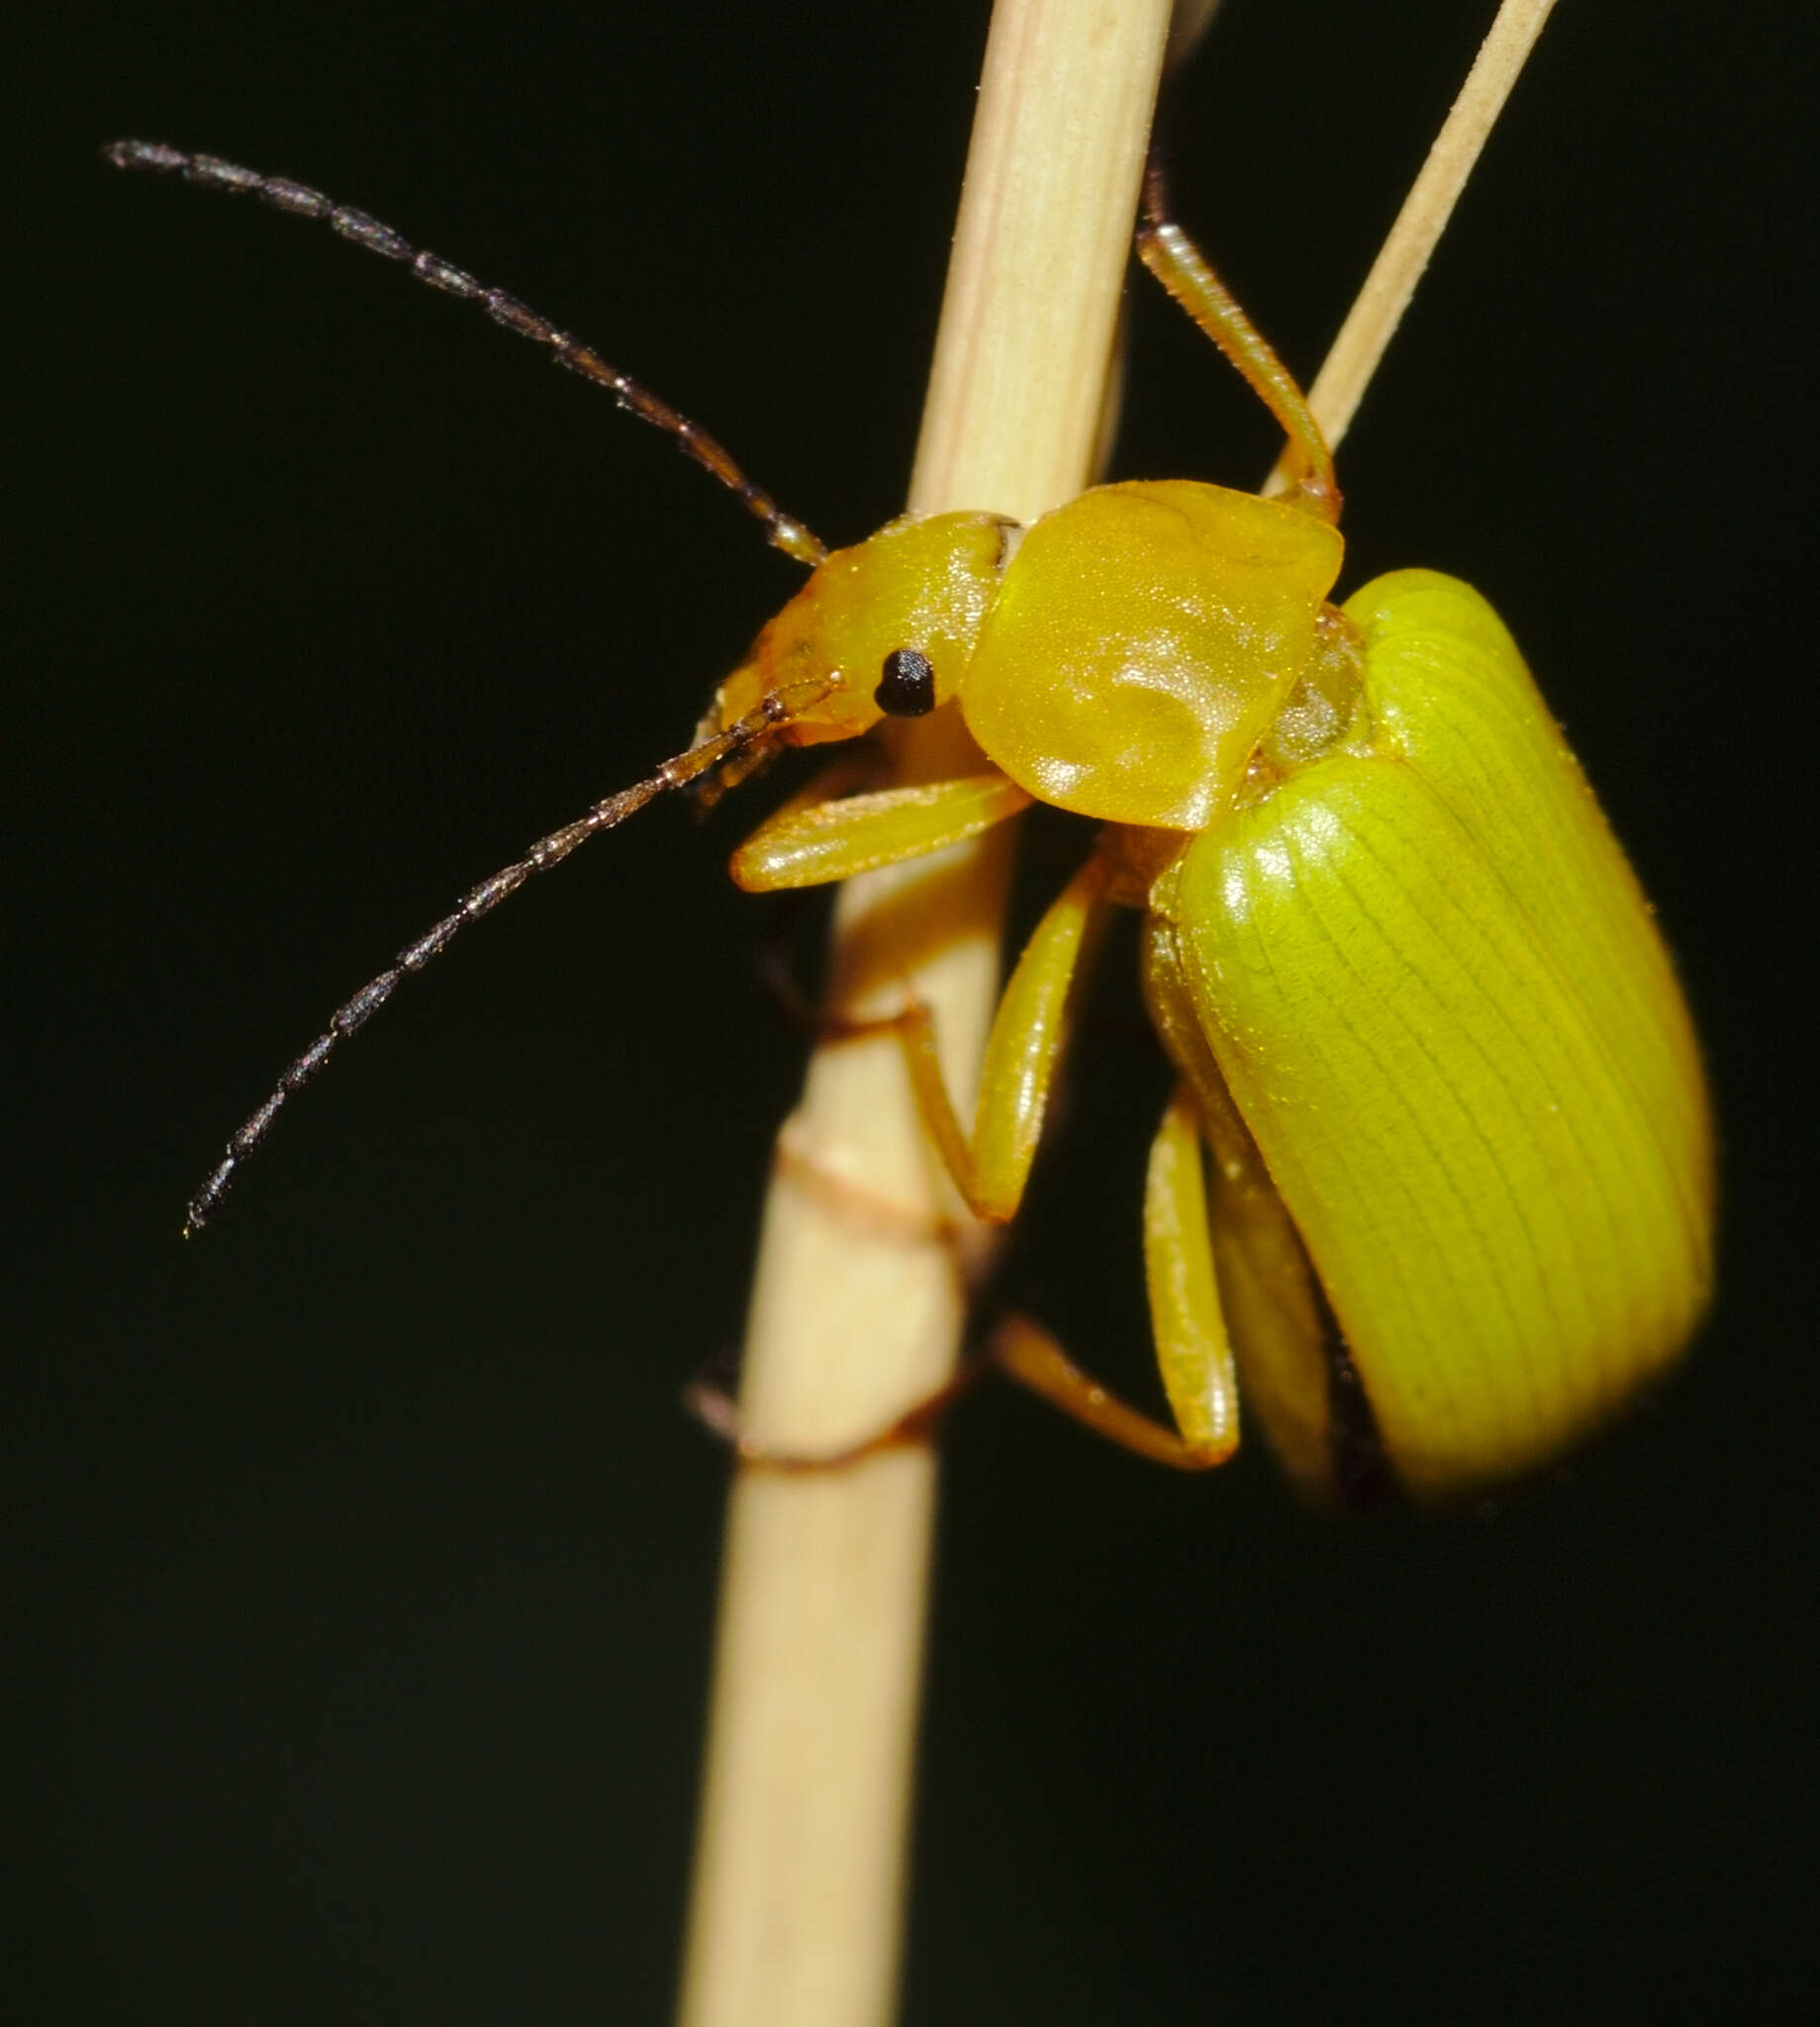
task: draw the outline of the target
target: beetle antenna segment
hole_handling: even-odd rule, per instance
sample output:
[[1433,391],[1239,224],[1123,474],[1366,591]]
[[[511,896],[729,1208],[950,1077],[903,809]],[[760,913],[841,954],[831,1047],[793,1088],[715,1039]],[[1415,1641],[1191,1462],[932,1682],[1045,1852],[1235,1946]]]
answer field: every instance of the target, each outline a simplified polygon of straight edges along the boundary
[[1145,266],[1230,361],[1271,412],[1290,439],[1286,457],[1293,501],[1328,523],[1339,522],[1341,502],[1331,451],[1300,387],[1183,229],[1173,220],[1166,176],[1160,155],[1154,149],[1147,164],[1143,192],[1143,220],[1136,237],[1136,249]]
[[768,693],[756,707],[733,724],[667,761],[649,777],[599,802],[581,818],[535,841],[525,854],[471,889],[450,914],[398,953],[395,963],[361,988],[334,1014],[328,1027],[286,1069],[269,1097],[232,1136],[224,1156],[188,1204],[183,1234],[191,1237],[209,1222],[245,1162],[264,1138],[286,1101],[319,1073],[340,1040],[356,1031],[385,1004],[404,977],[421,971],[446,948],[462,928],[486,915],[534,875],[559,863],[590,838],[621,823],[660,796],[749,752],[777,728],[829,694],[835,684],[820,678]]
[[781,510],[773,499],[744,473],[718,441],[646,388],[501,288],[489,287],[431,251],[416,247],[395,231],[355,208],[337,205],[323,193],[287,178],[270,177],[212,155],[186,152],[161,144],[122,139],[102,147],[103,159],[121,169],[180,175],[185,181],[231,194],[252,195],[270,207],[295,216],[327,222],[338,236],[382,257],[407,264],[415,277],[443,293],[479,304],[494,323],[550,349],[557,363],[611,392],[623,408],[673,437],[682,450],[728,489],[764,527],[769,542],[800,562],[814,566],[825,557],[824,545],[804,524]]

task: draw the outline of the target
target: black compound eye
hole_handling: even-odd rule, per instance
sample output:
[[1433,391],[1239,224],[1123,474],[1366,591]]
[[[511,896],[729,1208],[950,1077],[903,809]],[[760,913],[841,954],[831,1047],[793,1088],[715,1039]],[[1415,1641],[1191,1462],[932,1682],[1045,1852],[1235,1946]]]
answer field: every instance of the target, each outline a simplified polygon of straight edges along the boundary
[[897,718],[916,718],[927,714],[934,708],[936,700],[934,671],[928,658],[915,649],[902,648],[891,651],[884,659],[881,680],[874,693],[874,700],[884,714]]

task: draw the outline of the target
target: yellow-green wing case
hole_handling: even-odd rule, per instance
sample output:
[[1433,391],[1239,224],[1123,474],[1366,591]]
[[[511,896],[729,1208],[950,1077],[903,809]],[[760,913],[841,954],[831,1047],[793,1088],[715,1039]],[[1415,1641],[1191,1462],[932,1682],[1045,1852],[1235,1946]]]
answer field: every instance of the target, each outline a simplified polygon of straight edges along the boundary
[[1604,1418],[1682,1347],[1708,1297],[1712,1204],[1710,1129],[1698,1052],[1674,973],[1633,876],[1500,621],[1467,585],[1413,570],[1375,580],[1346,606],[1365,637],[1372,751],[1328,756],[1197,838],[1180,863],[1169,905],[1181,972],[1221,1073],[1306,1244],[1361,1375],[1390,1461],[1410,1492],[1434,1496],[1539,1464]]

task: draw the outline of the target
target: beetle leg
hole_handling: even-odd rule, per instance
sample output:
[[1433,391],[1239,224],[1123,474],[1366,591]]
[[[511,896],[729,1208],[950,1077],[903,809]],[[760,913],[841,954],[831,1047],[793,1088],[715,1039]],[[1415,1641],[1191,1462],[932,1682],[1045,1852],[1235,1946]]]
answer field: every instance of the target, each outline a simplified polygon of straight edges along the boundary
[[1185,1080],[1172,1098],[1151,1147],[1147,1170],[1144,1206],[1144,1248],[1151,1318],[1165,1390],[1184,1441],[1201,1463],[1223,1462],[1238,1441],[1237,1390],[1232,1351],[1217,1282],[1201,1151],[1202,1127],[1194,1096]]
[[1288,499],[1325,522],[1338,523],[1341,503],[1331,452],[1300,387],[1186,233],[1171,217],[1168,191],[1160,161],[1153,152],[1146,174],[1143,199],[1144,219],[1136,237],[1138,258],[1234,366],[1274,416],[1289,437],[1288,467],[1292,480]]
[[[1039,922],[1001,1000],[984,1058],[973,1133],[962,1124],[943,1079],[930,1012],[913,994],[900,1013],[875,1019],[822,1019],[816,1023],[823,1038],[838,1039],[894,1030],[900,1037],[919,1112],[955,1186],[975,1215],[998,1223],[1010,1219],[1021,1201],[1060,1055],[1068,998],[1090,933],[1103,918],[1109,867],[1097,855],[1075,877]],[[839,763],[762,826],[733,857],[733,878],[749,891],[819,884],[938,849],[1006,820],[1026,806],[1030,798],[1000,772],[833,800],[852,778]]]
[[1237,1390],[1231,1350],[1218,1295],[1202,1168],[1200,1123],[1192,1093],[1184,1083],[1171,1100],[1152,1146],[1147,1172],[1144,1210],[1146,1276],[1160,1367],[1177,1427],[1171,1428],[1117,1400],[1080,1369],[1047,1330],[1022,1314],[1006,1318],[991,1338],[987,1353],[1005,1372],[1098,1433],[1146,1458],[1186,1471],[1221,1465],[1234,1453],[1238,1439]]
[[838,1450],[813,1455],[775,1451],[745,1434],[732,1399],[720,1386],[698,1380],[685,1396],[693,1413],[733,1446],[744,1464],[800,1473],[841,1468],[894,1446],[927,1440],[947,1407],[991,1366],[997,1367],[1090,1428],[1141,1456],[1181,1470],[1198,1470],[1224,1463],[1239,1440],[1236,1384],[1215,1276],[1200,1153],[1200,1122],[1186,1083],[1172,1100],[1153,1143],[1146,1180],[1144,1220],[1147,1279],[1159,1359],[1177,1427],[1171,1428],[1114,1398],[1074,1363],[1054,1336],[1030,1317],[1014,1313],[998,1324],[982,1353],[964,1362],[954,1378],[884,1428]]
[[1027,808],[1031,797],[999,771],[837,799],[853,777],[837,766],[777,812],[733,853],[729,868],[737,886],[755,892],[829,884],[883,866],[921,856],[985,831]]
[[1086,949],[1105,920],[1107,869],[1098,855],[1080,870],[1037,924],[1001,998],[984,1056],[972,1134],[963,1127],[943,1079],[929,1008],[914,998],[899,1014],[867,1026],[895,1028],[901,1039],[920,1114],[953,1182],[977,1217],[1004,1223],[1016,1213],[1033,1161],[1066,1031],[1068,1001]]
[[[899,1013],[877,1018],[817,1018],[816,1030],[825,1040],[896,1031],[901,1041],[921,1118],[956,1188],[976,1216],[995,1222],[1008,1221],[1018,1207],[1032,1164],[1065,1035],[1068,999],[1086,949],[1105,918],[1109,863],[1097,854],[1077,874],[1039,921],[1000,1001],[983,1060],[973,1133],[965,1128],[944,1083],[930,1009],[913,995]],[[774,835],[775,819],[750,840],[768,862],[800,859],[817,847],[800,842],[820,813],[878,805],[877,829],[895,832],[905,812],[898,798],[928,795],[928,790],[897,790],[832,805],[813,800],[819,783],[778,814],[789,820]],[[932,813],[945,825],[947,809],[967,815],[1003,776],[935,784],[937,790],[961,792]],[[874,831],[874,811],[860,810],[861,832]],[[908,815],[920,821],[915,805]]]
[[715,1378],[700,1375],[683,1390],[684,1407],[714,1435],[729,1445],[743,1466],[785,1474],[802,1475],[841,1470],[892,1449],[931,1442],[949,1408],[984,1377],[995,1362],[991,1351],[965,1359],[949,1381],[920,1400],[886,1426],[853,1442],[819,1452],[781,1450],[747,1433],[734,1395]]
[[1176,1430],[1118,1400],[1077,1366],[1050,1331],[1029,1317],[1016,1312],[1003,1320],[989,1340],[988,1356],[1002,1371],[1092,1431],[1148,1460],[1187,1472],[1205,1469],[1226,1461],[1230,1449],[1210,1450],[1193,1445]]

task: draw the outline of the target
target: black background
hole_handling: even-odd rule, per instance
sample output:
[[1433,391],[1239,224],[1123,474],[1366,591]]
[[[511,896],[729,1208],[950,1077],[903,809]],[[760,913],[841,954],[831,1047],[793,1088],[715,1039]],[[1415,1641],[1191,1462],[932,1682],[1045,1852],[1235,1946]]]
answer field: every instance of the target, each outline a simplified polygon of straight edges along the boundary
[[[522,293],[697,415],[825,537],[857,539],[902,500],[985,27],[981,0],[627,10],[176,5],[20,25],[9,332],[15,461],[3,848],[11,1163],[6,1410],[9,1860],[0,2012],[23,2021],[639,2020],[665,2016],[681,1923],[725,1461],[676,1406],[687,1374],[735,1337],[768,1143],[801,1060],[752,980],[761,916],[718,871],[766,792],[701,830],[662,809],[525,895],[407,993],[296,1110],[205,1243],[177,1243],[182,1200],[293,1047],[464,885],[685,740],[704,693],[797,579],[698,472],[530,350],[313,227],[100,168],[100,140],[143,133],[310,180]],[[1805,9],[1566,1],[1343,453],[1353,582],[1415,561],[1477,581],[1515,627],[1654,894],[1706,1033],[1726,1136],[1722,1297],[1684,1378],[1552,1482],[1452,1516],[1340,1527],[1300,1512],[1257,1449],[1210,1483],[1150,1472],[1007,1395],[983,1396],[950,1428],[908,1973],[910,2021],[1774,2020],[1812,2001],[1814,1326],[1805,713],[1811,678],[1811,434],[1795,363],[1811,352]],[[1489,1],[1231,0],[1182,93],[1181,206],[1292,364],[1312,368],[1469,60]],[[1146,1386],[1136,1225],[1139,1163],[1164,1080],[1112,990],[1006,1278],[1110,1378]],[[1140,277],[1120,474],[1253,480],[1273,445],[1234,380]]]

